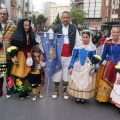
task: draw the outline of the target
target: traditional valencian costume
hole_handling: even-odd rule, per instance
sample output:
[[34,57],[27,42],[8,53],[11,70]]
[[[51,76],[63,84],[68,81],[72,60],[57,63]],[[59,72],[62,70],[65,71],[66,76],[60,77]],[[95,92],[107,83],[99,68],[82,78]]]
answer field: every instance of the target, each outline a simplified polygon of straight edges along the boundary
[[36,44],[34,35],[31,28],[30,28],[28,32],[29,34],[28,38],[25,33],[24,26],[23,28],[24,23],[26,20],[27,19],[23,19],[21,20],[20,20],[17,26],[17,28],[14,35],[12,40],[11,43],[13,45],[18,47],[18,52],[17,56],[18,64],[13,64],[12,68],[11,69],[11,74],[14,79],[14,86],[10,88],[9,89],[9,85],[7,85],[8,92],[9,91],[13,90],[13,89],[18,93],[20,98],[24,98],[25,96],[29,96],[27,92],[32,88],[29,87],[28,76],[29,71],[30,73],[31,68],[26,64],[27,54],[28,52],[32,52],[31,51],[32,46]]
[[94,96],[95,86],[95,77],[94,75],[92,76],[89,75],[90,71],[91,71],[93,66],[92,65],[92,60],[91,60],[94,54],[95,56],[96,52],[96,48],[95,45],[91,42],[88,43],[90,44],[84,45],[82,41],[79,42],[79,43],[75,45],[72,57],[70,64],[68,68],[70,69],[71,67],[73,68],[71,76],[71,79],[69,81],[68,91],[70,95],[75,97],[77,98],[84,99],[88,99],[93,97]]
[[113,88],[113,85],[116,79],[116,72],[115,68],[114,68],[117,63],[119,62],[120,58],[120,44],[114,44],[112,41],[112,39],[108,39],[110,40],[107,40],[104,46],[104,47],[102,55],[102,62],[101,62],[102,64],[97,74],[96,85],[96,99],[100,102],[106,102],[110,101],[110,95]]
[[[116,78],[113,89],[111,93],[110,97],[112,100],[113,105],[114,104],[119,108],[120,108],[120,84],[118,84],[118,80],[120,77],[120,72],[118,72],[116,76]],[[118,63],[120,67],[120,62],[118,62]],[[120,68],[119,69],[120,71]],[[119,110],[120,110],[120,109],[119,109]]]

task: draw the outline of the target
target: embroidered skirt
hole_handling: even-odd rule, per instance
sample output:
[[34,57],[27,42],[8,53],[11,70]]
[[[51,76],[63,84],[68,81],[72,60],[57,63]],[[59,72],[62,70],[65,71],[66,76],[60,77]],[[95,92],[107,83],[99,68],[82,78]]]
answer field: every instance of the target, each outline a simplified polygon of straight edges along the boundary
[[113,61],[108,61],[107,60],[106,65],[102,65],[98,71],[97,75],[96,76],[96,94],[95,92],[96,100],[98,100],[100,102],[106,102],[111,101],[110,96],[111,92],[113,88],[113,85],[115,81],[116,77],[116,73],[115,68],[114,70],[115,64],[114,65]]

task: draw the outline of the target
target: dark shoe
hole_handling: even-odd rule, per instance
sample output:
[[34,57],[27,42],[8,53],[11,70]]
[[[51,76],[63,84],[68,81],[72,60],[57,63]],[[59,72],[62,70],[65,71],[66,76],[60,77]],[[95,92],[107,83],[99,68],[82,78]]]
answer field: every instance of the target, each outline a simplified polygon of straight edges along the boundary
[[85,102],[85,100],[84,99],[80,99],[80,101],[83,105]]
[[19,95],[19,97],[20,99],[24,99],[24,96],[23,95]]
[[119,109],[119,115],[120,113],[120,107]]
[[76,101],[76,103],[80,103],[81,99],[77,98]]
[[27,93],[26,92],[24,96],[29,98],[31,96]]

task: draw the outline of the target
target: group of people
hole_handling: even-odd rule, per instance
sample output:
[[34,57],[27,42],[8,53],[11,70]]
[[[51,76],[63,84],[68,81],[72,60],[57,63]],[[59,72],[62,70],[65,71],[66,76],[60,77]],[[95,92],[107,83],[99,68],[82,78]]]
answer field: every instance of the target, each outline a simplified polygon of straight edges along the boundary
[[[59,95],[59,86],[61,79],[62,81],[63,89],[62,94],[64,99],[69,99],[68,92],[72,96],[76,98],[76,102],[85,103],[85,100],[95,97],[99,102],[110,102],[114,104],[120,109],[120,78],[119,73],[117,73],[115,69],[115,65],[119,64],[120,58],[120,29],[116,27],[112,28],[111,35],[110,39],[105,42],[104,47],[102,53],[102,59],[98,65],[93,64],[93,56],[97,54],[96,50],[96,46],[92,42],[91,34],[89,30],[83,30],[82,34],[80,39],[79,33],[77,29],[74,25],[70,24],[70,12],[64,11],[61,17],[62,24],[57,25],[54,31],[56,33],[65,35],[61,54],[61,58],[62,70],[61,70],[53,75],[52,78],[55,84],[54,85],[55,88],[53,93],[52,98],[56,99]],[[13,24],[8,27],[7,18],[8,20],[8,12],[4,9],[0,9],[0,28],[1,32],[0,41],[4,44],[0,49],[0,62],[1,70],[5,67],[3,66],[8,65],[9,74],[7,74],[7,98],[10,98],[13,91],[18,93],[21,100],[22,99],[29,96],[29,92],[32,88],[33,98],[32,98],[34,102],[37,98],[37,94],[36,90],[38,90],[38,97],[42,99],[41,89],[43,85],[44,73],[44,68],[46,63],[44,55],[40,49],[37,43],[36,43],[34,34],[33,34],[29,20],[25,19],[20,20],[16,28]],[[10,45],[18,47],[18,52],[16,57],[10,56],[6,58],[7,49]],[[3,94],[3,72],[4,71],[0,71],[0,96],[4,95]],[[9,84],[12,79],[14,83],[12,87]],[[114,85],[117,85],[117,89],[115,89]]]

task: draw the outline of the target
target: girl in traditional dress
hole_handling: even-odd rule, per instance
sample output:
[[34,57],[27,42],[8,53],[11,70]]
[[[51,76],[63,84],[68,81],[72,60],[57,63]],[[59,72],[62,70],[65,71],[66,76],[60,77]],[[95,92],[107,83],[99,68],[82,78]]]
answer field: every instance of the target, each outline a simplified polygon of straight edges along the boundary
[[110,39],[105,42],[104,47],[102,54],[102,59],[101,64],[98,71],[97,75],[96,84],[96,100],[98,100],[100,102],[106,102],[111,101],[110,99],[110,95],[113,88],[114,82],[115,84],[116,76],[116,72],[115,68],[114,68],[117,63],[118,65],[118,63],[120,59],[120,32],[119,28],[115,27],[111,29],[111,35]]
[[80,102],[84,103],[86,98],[87,99],[92,98],[94,96],[95,86],[95,80],[93,75],[95,71],[96,70],[92,69],[92,63],[91,59],[96,53],[96,47],[91,41],[90,32],[87,30],[82,32],[82,41],[75,45],[71,61],[69,67],[69,73],[71,74],[71,78],[69,82],[68,90],[69,94],[75,97],[76,99],[77,97],[76,102]]
[[[28,19],[22,19],[22,21],[21,19],[17,25],[17,28],[13,36],[13,38],[11,42],[11,44],[18,47],[18,50],[17,59],[13,58],[11,58],[12,62],[14,63],[11,70],[11,74],[14,79],[14,88],[19,95],[20,100],[21,99],[24,99],[25,95],[27,97],[29,97],[28,91],[32,89],[31,88],[28,81],[28,75],[31,69],[28,65],[27,67],[26,61],[27,57],[27,52],[28,54],[31,50],[32,46],[36,45],[35,36],[34,38],[34,33],[32,32],[31,23]],[[9,86],[7,89],[10,90]]]
[[42,81],[41,74],[42,74],[41,67],[45,67],[46,64],[44,56],[42,52],[38,46],[33,46],[32,50],[31,51],[31,58],[29,54],[28,53],[27,64],[29,66],[31,66],[31,72],[29,76],[29,81],[32,86],[33,100],[34,101],[36,101],[37,97],[36,93],[38,90],[38,96],[39,98],[43,98],[43,95],[41,93],[42,85],[44,81]]

